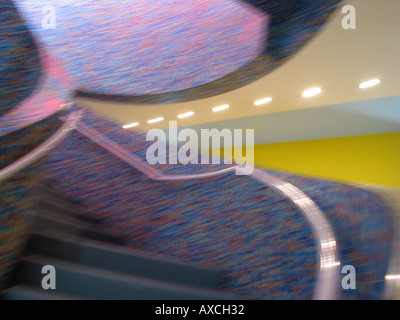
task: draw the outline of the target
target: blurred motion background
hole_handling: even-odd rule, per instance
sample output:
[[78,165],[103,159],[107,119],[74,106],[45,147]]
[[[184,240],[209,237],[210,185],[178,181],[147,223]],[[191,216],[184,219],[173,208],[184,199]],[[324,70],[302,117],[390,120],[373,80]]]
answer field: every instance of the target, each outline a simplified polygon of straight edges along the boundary
[[[305,0],[247,0],[139,1],[0,0],[0,73],[0,299],[201,299],[398,299],[400,295],[399,227],[400,189],[399,28],[400,3],[395,0]],[[200,137],[202,129],[254,130],[254,172],[250,175],[235,175],[233,164],[148,164],[145,153],[152,143],[145,138],[150,129],[159,128],[168,133],[169,121],[177,121],[178,130],[193,129]],[[42,268],[49,264],[56,269],[56,289],[44,290]],[[356,288],[343,288],[344,266],[354,266]],[[218,151],[223,157],[233,145],[226,142]],[[307,97],[306,90],[318,87],[317,94]],[[227,104],[225,109],[216,113],[212,108]],[[376,79],[372,87],[364,83]]]

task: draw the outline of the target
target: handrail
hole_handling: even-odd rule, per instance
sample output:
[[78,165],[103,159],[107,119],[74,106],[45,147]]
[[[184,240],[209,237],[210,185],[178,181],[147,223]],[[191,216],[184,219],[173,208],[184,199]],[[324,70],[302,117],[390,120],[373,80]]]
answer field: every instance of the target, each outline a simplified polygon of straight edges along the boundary
[[318,258],[320,267],[317,278],[317,283],[314,292],[314,300],[333,300],[337,298],[337,291],[339,280],[339,266],[337,245],[332,227],[329,222],[325,217],[323,213],[314,202],[308,196],[295,186],[264,171],[258,169],[254,169],[252,176],[256,179],[273,188],[283,194],[297,206],[303,213],[312,227],[314,235],[316,239],[318,251]]
[[[314,235],[317,240],[318,250],[318,258],[320,266],[318,273],[316,287],[314,293],[314,299],[320,299],[325,300],[337,298],[337,292],[339,271],[338,270],[340,263],[337,259],[338,255],[336,242],[333,230],[330,224],[318,207],[307,195],[293,185],[266,172],[255,168],[250,176],[257,180],[281,193],[295,204],[305,216],[312,227]],[[89,126],[79,121],[82,115],[83,111],[76,111],[63,118],[65,122],[58,131],[43,143],[32,151],[11,164],[0,170],[0,182],[7,179],[26,167],[51,149],[68,134],[71,130],[75,129],[90,139],[140,171],[151,179],[160,181],[198,179],[213,177],[219,175],[229,173],[243,166],[234,166],[217,171],[190,175],[166,175],[157,169],[150,166],[138,157]]]
[[243,166],[239,165],[216,171],[198,174],[184,175],[170,175],[164,174],[157,169],[150,166],[141,159],[128,151],[116,143],[105,137],[94,129],[81,122],[77,125],[76,130],[120,158],[121,159],[134,167],[152,179],[161,181],[176,180],[203,179],[231,172]]
[[31,151],[14,162],[5,167],[0,170],[0,182],[5,180],[13,176],[14,174],[23,169],[38,159],[46,153],[56,145],[67,135],[69,131],[73,130],[78,122],[82,114],[82,111],[75,111],[67,116],[63,125],[49,138],[43,143]]
[[[250,176],[264,184],[278,191],[295,204],[304,215],[312,227],[317,244],[318,259],[320,267],[317,277],[317,283],[314,292],[314,299],[321,300],[329,300],[337,298],[337,292],[339,272],[338,270],[340,263],[338,260],[337,246],[333,230],[329,222],[318,207],[308,196],[295,186],[283,180],[273,176],[259,169],[254,169]],[[79,132],[112,153],[150,178],[154,180],[181,180],[207,178],[231,172],[242,166],[233,166],[228,168],[213,172],[189,175],[166,175],[157,169],[150,166],[141,159],[116,143],[106,137],[89,126],[80,122],[76,128]]]

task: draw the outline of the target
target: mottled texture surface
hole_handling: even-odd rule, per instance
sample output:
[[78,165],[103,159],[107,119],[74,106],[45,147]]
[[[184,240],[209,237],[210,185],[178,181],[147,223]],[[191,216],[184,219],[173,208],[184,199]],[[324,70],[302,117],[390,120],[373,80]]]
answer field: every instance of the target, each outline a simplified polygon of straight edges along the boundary
[[11,0],[0,0],[0,76],[0,117],[26,98],[33,90],[39,80],[40,74],[40,63],[37,49],[31,35],[22,18],[18,13]]
[[268,31],[268,35],[263,52],[257,57],[239,69],[217,80],[188,89],[160,94],[132,95],[118,95],[109,92],[100,94],[84,90],[78,90],[77,94],[81,96],[113,101],[137,103],[169,103],[187,101],[209,97],[233,90],[248,84],[271,72],[292,57],[308,43],[309,43],[328,20],[342,0],[326,0],[322,1],[306,0],[244,0],[265,14],[268,14],[270,23]]
[[[127,245],[173,258],[226,271],[225,289],[247,298],[290,299],[312,299],[318,266],[314,238],[307,221],[296,208],[279,194],[247,176],[236,176],[232,174],[203,180],[180,182],[159,182],[153,181],[78,133],[75,132],[51,154],[46,166],[46,177],[60,193],[80,201],[83,209],[92,215],[105,219],[107,227],[125,237]],[[393,229],[391,208],[375,194],[343,184],[275,172],[269,172],[294,184],[311,197],[323,211],[333,227],[337,238],[342,266],[348,264],[355,265],[357,273],[357,290],[341,290],[340,298],[374,299],[382,296],[383,282],[389,261]],[[143,134],[124,131],[120,126],[98,118],[88,112],[84,121],[142,158],[148,145]],[[167,173],[184,174],[202,171],[201,165],[163,165],[158,168]],[[221,169],[221,165],[209,165],[214,169]]]
[[54,30],[43,29],[42,24],[44,17],[41,10],[48,1],[23,0],[18,2],[21,8],[28,18],[31,26],[45,44],[60,60],[74,77],[80,90],[92,92],[128,95],[136,95],[176,91],[193,87],[215,80],[238,69],[262,53],[267,33],[268,17],[254,7],[239,1],[221,0],[214,1],[206,0],[183,1],[175,0],[111,1],[85,0],[78,3],[60,0],[51,2],[57,19]]
[[[178,10],[166,16],[158,9],[146,8],[136,17],[132,2],[118,2],[84,1],[87,6],[64,0],[51,2],[56,10],[56,29],[43,29],[42,1],[19,0],[18,5],[23,9],[37,39],[54,57],[43,50],[42,61],[44,75],[34,96],[22,102],[31,92],[38,79],[39,63],[34,54],[24,67],[14,63],[28,53],[15,36],[19,32],[27,36],[25,28],[13,11],[3,10],[11,24],[7,26],[6,41],[1,43],[1,54],[8,51],[5,67],[6,77],[0,84],[6,98],[18,107],[10,112],[10,103],[2,104],[1,115],[7,112],[1,127],[9,126],[0,139],[0,169],[16,160],[50,136],[58,126],[57,114],[42,120],[58,110],[60,102],[67,100],[74,88],[100,93],[134,96],[122,98],[149,103],[180,101],[202,98],[234,89],[252,81],[282,64],[310,40],[326,21],[340,0],[311,1],[290,0],[233,2],[220,0],[213,3],[203,0],[194,1],[206,11],[180,15]],[[225,271],[224,288],[244,298],[269,299],[312,299],[318,267],[316,244],[309,224],[296,207],[279,194],[247,176],[229,175],[195,181],[177,182],[159,182],[153,181],[78,133],[74,132],[53,151],[45,164],[45,178],[61,193],[81,202],[82,209],[91,215],[105,219],[106,227],[124,236],[127,245],[168,257]],[[338,242],[341,263],[355,265],[357,273],[357,289],[345,291],[338,286],[341,298],[380,299],[383,289],[383,279],[388,266],[393,230],[391,209],[382,199],[372,193],[343,184],[275,172],[269,172],[294,184],[311,197],[325,214],[332,225]],[[8,275],[22,249],[30,219],[30,209],[34,202],[34,187],[40,173],[37,162],[0,185],[0,286],[4,286]],[[149,144],[143,134],[125,131],[118,125],[87,112],[85,122],[143,159]],[[158,165],[164,173],[189,174],[221,169],[224,165]],[[199,44],[186,34],[200,36],[190,23],[206,30],[205,35],[220,36],[228,43],[208,40]],[[136,62],[125,50],[138,40]],[[221,23],[212,16],[227,17],[226,23],[233,28],[220,29]],[[163,1],[183,10],[189,10],[180,1]],[[265,12],[271,18],[268,40],[264,39],[267,22]],[[13,73],[27,78],[23,85],[14,79]],[[155,18],[159,24],[145,33]],[[175,56],[176,50],[187,52],[187,56]],[[142,22],[123,29],[131,20]],[[175,36],[175,42],[164,36],[172,32]],[[204,45],[215,42],[207,54]],[[225,52],[220,44],[228,45],[230,49]],[[28,38],[28,48],[32,49],[33,42]],[[188,30],[176,29],[177,26],[187,26]],[[115,25],[109,23],[108,18],[115,19]],[[57,30],[67,31],[61,36]],[[166,46],[172,50],[160,50]]]
[[[4,287],[8,281],[9,275],[23,249],[32,215],[31,209],[35,203],[36,188],[41,172],[41,163],[39,158],[37,161],[8,179],[0,182],[0,289]],[[35,124],[0,138],[0,170],[28,153],[47,139],[57,129],[60,122],[56,113],[55,115]]]
[[[283,63],[311,40],[335,10],[340,0],[308,1],[291,0],[263,1],[198,0],[189,2],[163,0],[156,3],[149,0],[137,2],[126,1],[102,1],[86,0],[78,4],[65,0],[53,1],[50,8],[45,7],[48,1],[18,0],[17,4],[25,14],[34,33],[51,51],[76,80],[78,95],[139,103],[161,103],[185,101],[208,97],[235,89],[247,84],[268,73]],[[54,29],[50,19],[54,11]],[[43,23],[49,27],[44,28]]]
[[[335,182],[281,173],[276,173],[282,178],[295,185],[313,199],[325,214],[334,229],[339,248],[341,267],[352,264],[356,270],[356,290],[343,290],[338,283],[342,299],[381,299],[384,291],[385,277],[390,262],[393,237],[395,232],[393,220],[393,209],[385,199],[369,191],[349,185]],[[340,279],[345,275],[341,274]]]
[[[22,21],[18,20],[15,10],[5,10],[1,27],[4,31],[1,51],[5,77],[1,78],[2,102],[1,113],[8,111],[0,121],[0,136],[42,119],[58,110],[60,103],[68,102],[76,89],[79,96],[84,91],[90,96],[99,98],[140,103],[162,103],[193,100],[223,93],[245,85],[278,67],[309,41],[327,20],[340,0],[326,0],[321,2],[289,0],[249,2],[219,0],[212,3],[208,0],[197,0],[189,4],[172,0],[164,0],[155,6],[146,2],[114,1],[103,2],[87,0],[78,4],[65,0],[52,1],[50,8],[48,1],[18,0],[16,4],[26,21],[38,47],[38,52]],[[41,63],[43,72],[39,77]],[[270,22],[273,33],[268,29]]]
[[[269,191],[261,184],[246,177],[221,177],[216,179],[182,182],[156,182],[147,178],[103,149],[76,133],[53,153],[46,166],[46,178],[54,185],[54,189],[67,196],[82,202],[82,209],[96,217],[104,219],[107,229],[125,237],[127,245],[149,252],[162,254],[167,257],[226,271],[225,288],[243,297],[252,298],[311,298],[316,274],[316,253],[312,235],[308,224],[295,207],[274,191]],[[285,235],[286,231],[291,235],[288,239]]]
[[40,56],[42,61],[42,65],[43,69],[42,74],[37,85],[28,97],[7,113],[0,117],[0,136],[6,135],[42,120],[63,108],[62,104],[68,102],[72,98],[73,92],[72,93],[73,84],[72,79],[67,75],[65,71],[50,55],[42,53]]

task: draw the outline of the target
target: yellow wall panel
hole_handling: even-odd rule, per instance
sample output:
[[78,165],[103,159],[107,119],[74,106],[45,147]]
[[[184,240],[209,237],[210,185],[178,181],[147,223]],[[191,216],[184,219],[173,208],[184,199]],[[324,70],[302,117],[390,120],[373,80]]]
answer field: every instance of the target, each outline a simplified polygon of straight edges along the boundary
[[342,181],[371,183],[395,187],[400,187],[400,132],[324,139],[255,145],[255,164],[262,167],[270,168]]

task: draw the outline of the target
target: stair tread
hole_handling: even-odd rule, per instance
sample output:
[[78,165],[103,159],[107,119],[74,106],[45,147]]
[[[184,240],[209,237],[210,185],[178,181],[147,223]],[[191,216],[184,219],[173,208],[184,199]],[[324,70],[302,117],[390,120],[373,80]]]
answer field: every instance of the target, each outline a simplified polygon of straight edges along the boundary
[[208,268],[170,259],[168,259],[164,256],[141,251],[130,247],[124,247],[124,246],[111,243],[103,243],[103,242],[90,239],[83,238],[79,236],[74,235],[70,235],[60,234],[59,232],[48,230],[43,231],[36,231],[32,232],[32,235],[52,239],[59,241],[70,243],[84,247],[91,248],[105,252],[107,252],[124,255],[133,256],[138,258],[165,264],[170,264],[175,266],[173,267],[180,267],[189,268],[194,270],[216,274],[220,275],[220,271],[212,270]]
[[80,210],[78,206],[78,204],[64,200],[51,197],[45,196],[42,195],[39,199],[39,204],[41,203],[45,204],[49,204],[71,210],[72,211],[79,212]]
[[51,198],[42,197],[39,198],[38,204],[37,202],[36,207],[39,210],[43,210],[51,212],[53,211],[56,215],[60,210],[64,214],[76,218],[94,223],[100,222],[100,220],[90,216],[82,211],[77,204],[64,201],[61,201],[57,199]]
[[[227,300],[236,299],[231,294],[218,289],[221,271],[174,260],[169,257],[122,246],[120,237],[99,229],[97,225],[100,221],[84,214],[77,204],[52,191],[42,196],[36,209],[36,215],[25,255],[20,261],[15,274],[16,285],[3,292],[2,298],[20,300],[47,300],[94,299],[166,299],[187,300],[210,299]],[[46,265],[52,265],[56,268],[57,290],[45,290],[41,288],[42,268]]]
[[36,209],[35,212],[35,216],[39,218],[42,218],[54,220],[61,222],[65,222],[69,224],[74,224],[83,227],[87,228],[96,227],[96,224],[85,221],[80,219],[73,216],[70,216],[66,214],[61,214],[57,213],[55,214],[49,211],[40,209]]
[[63,219],[60,219],[56,217],[38,215],[35,218],[32,225],[33,233],[36,231],[45,230],[56,230],[60,232],[66,236],[70,234],[77,234],[77,233],[83,237],[90,238],[94,238],[99,241],[119,243],[121,240],[121,238],[114,234],[109,233],[98,229],[96,225],[81,223],[77,223]]
[[2,294],[2,298],[6,300],[12,299],[13,300],[77,300],[82,298],[78,297],[56,293],[52,291],[47,291],[43,289],[38,289],[30,286],[24,285],[17,285],[5,290],[4,290]]
[[50,184],[42,181],[39,187],[42,192],[43,195],[46,195],[47,198],[53,198],[58,199],[61,201],[62,201],[74,204],[78,204],[78,201],[77,201],[55,191],[53,186]]
[[[103,283],[112,283],[120,287],[126,287],[130,285],[134,285],[140,288],[153,289],[157,291],[161,290],[161,291],[174,293],[186,294],[190,297],[198,296],[203,298],[206,297],[220,299],[234,299],[231,295],[227,293],[215,290],[207,290],[202,288],[198,288],[170,283],[161,281],[128,275],[106,270],[85,266],[56,259],[49,258],[38,255],[31,255],[22,259],[22,266],[25,266],[26,263],[31,264],[36,264],[37,266],[52,265],[54,266],[58,275],[63,271],[67,271],[71,272],[77,276],[84,276],[85,284],[89,284],[91,280],[101,279]],[[26,272],[23,272],[23,276],[26,276]]]

